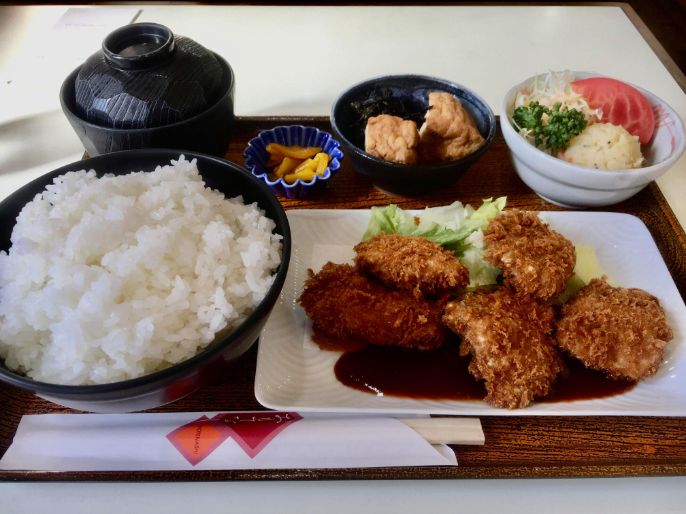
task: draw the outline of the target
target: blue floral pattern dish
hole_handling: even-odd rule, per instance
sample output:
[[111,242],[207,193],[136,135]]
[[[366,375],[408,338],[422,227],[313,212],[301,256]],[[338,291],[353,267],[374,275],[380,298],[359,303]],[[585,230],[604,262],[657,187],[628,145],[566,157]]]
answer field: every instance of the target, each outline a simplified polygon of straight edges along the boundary
[[[329,133],[314,127],[308,127],[300,125],[291,125],[289,126],[280,126],[260,132],[256,137],[250,140],[244,152],[245,164],[252,174],[264,181],[271,189],[277,195],[289,198],[302,198],[323,187],[332,176],[339,171],[344,154],[340,149],[340,143]],[[272,180],[269,176],[270,171],[266,166],[269,156],[266,147],[271,143],[276,143],[288,146],[321,147],[322,151],[331,156],[328,167],[321,176],[315,176],[310,182],[305,182],[298,178],[294,184],[288,184],[282,179]]]

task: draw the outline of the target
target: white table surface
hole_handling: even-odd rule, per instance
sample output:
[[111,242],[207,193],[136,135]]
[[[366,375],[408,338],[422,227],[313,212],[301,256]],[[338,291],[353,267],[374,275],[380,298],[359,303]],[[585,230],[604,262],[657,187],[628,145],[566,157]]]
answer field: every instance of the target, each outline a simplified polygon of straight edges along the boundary
[[[466,85],[482,95],[498,115],[501,98],[510,86],[537,72],[567,68],[598,72],[641,85],[667,101],[686,120],[686,95],[619,7],[359,7],[193,6],[123,5],[114,8],[142,10],[136,21],[157,21],[221,54],[231,63],[237,76],[236,115],[327,115],[336,96],[349,85],[373,76],[409,72],[439,76]],[[481,512],[576,512],[686,512],[686,477],[576,480],[485,480],[398,482],[287,482],[180,484],[74,484],[0,483],[1,512],[185,512],[220,505],[237,512],[340,512],[345,511],[416,512],[429,506],[434,510]],[[84,150],[60,110],[58,90],[66,75],[98,48],[107,32],[107,8],[94,7],[96,15],[77,24],[60,23],[67,6],[0,6],[0,200],[34,177],[80,158]],[[686,222],[686,156],[658,182],[683,227]]]
[[58,514],[160,513],[171,514],[205,513],[270,514],[294,513],[303,514],[415,514],[419,513],[520,514],[653,514],[684,513],[686,506],[686,477],[666,477],[658,478],[499,480],[280,482],[225,482],[165,484],[161,483],[139,484],[130,483],[46,484],[27,483],[15,484],[0,484],[3,514],[35,513]]

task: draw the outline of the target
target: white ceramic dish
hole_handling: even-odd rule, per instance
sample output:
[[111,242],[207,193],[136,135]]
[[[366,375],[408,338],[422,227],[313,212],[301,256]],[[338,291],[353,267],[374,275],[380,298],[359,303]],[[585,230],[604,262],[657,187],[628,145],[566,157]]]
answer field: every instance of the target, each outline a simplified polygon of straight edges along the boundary
[[[542,198],[554,204],[572,208],[588,208],[612,205],[633,196],[655,179],[664,174],[679,158],[686,147],[686,138],[682,121],[672,108],[650,92],[635,86],[646,97],[653,107],[656,119],[656,130],[650,143],[642,148],[647,164],[642,168],[626,170],[597,170],[572,164],[552,156],[538,149],[525,140],[512,126],[510,121],[514,108],[514,101],[518,92],[532,82],[533,76],[508,91],[501,106],[500,125],[505,140],[511,152],[514,167],[521,179]],[[576,78],[581,79],[600,75],[584,72],[574,72]]]
[[267,407],[282,410],[337,412],[447,414],[460,415],[589,415],[686,416],[686,315],[686,307],[647,228],[638,218],[626,214],[589,212],[545,212],[540,215],[554,228],[576,243],[594,245],[601,266],[619,286],[643,288],[660,299],[675,337],[666,348],[665,361],[656,375],[642,381],[628,392],[608,398],[554,403],[535,403],[524,409],[512,410],[494,408],[482,401],[436,401],[372,395],[344,386],[334,377],[333,368],[341,353],[321,350],[310,340],[310,324],[298,302],[309,267],[318,270],[326,261],[347,262],[354,254],[352,248],[360,239],[369,219],[369,210],[298,210],[287,212],[293,239],[291,263],[283,290],[260,338],[255,383],[255,395],[259,402]]

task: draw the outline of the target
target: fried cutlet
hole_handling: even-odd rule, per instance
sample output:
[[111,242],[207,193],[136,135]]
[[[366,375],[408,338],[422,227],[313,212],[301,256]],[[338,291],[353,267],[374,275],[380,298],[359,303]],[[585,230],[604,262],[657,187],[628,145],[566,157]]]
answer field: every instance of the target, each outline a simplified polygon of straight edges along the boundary
[[419,143],[419,133],[415,122],[395,116],[383,114],[368,119],[365,130],[365,152],[385,160],[405,164],[415,164],[417,160],[417,147]]
[[425,121],[419,131],[420,137],[420,151],[423,162],[436,162],[456,160],[474,152],[484,144],[484,140],[470,115],[464,108],[458,99],[449,93],[434,91],[429,94],[429,109],[425,116]]
[[490,222],[484,233],[485,248],[484,259],[502,270],[505,284],[511,287],[519,294],[533,296],[542,300],[550,300],[562,292],[573,272],[576,261],[575,248],[571,242],[540,220],[537,213],[514,210],[503,213]]
[[562,309],[562,316],[557,325],[556,339],[559,346],[580,360],[589,368],[605,371],[611,377],[638,380],[656,372],[662,360],[665,346],[673,337],[671,329],[667,323],[664,311],[655,297],[640,289],[613,287],[603,279],[594,279],[577,293]]
[[550,391],[551,385],[562,368],[562,362],[551,336],[554,316],[552,307],[529,297],[516,296],[509,288],[500,287],[493,290],[481,290],[465,294],[460,300],[448,303],[445,308],[443,318],[444,323],[463,338],[460,348],[461,355],[472,355],[468,371],[478,379],[484,380],[487,392],[486,401],[493,406],[507,408],[520,408],[526,406],[537,397],[545,396]]
[[411,291],[419,296],[423,295],[434,296],[465,288],[469,283],[469,272],[451,252],[446,250],[438,244],[425,238],[382,233],[356,245],[354,249],[356,253],[355,263],[360,270],[373,275],[390,287]]
[[409,348],[426,349],[438,347],[446,340],[447,332],[441,321],[441,305],[416,297],[409,292],[397,290],[389,290],[380,283],[361,274],[353,266],[346,264],[336,264],[329,262],[319,272],[308,278],[299,301],[317,329],[335,337],[358,337],[372,344],[400,346]]

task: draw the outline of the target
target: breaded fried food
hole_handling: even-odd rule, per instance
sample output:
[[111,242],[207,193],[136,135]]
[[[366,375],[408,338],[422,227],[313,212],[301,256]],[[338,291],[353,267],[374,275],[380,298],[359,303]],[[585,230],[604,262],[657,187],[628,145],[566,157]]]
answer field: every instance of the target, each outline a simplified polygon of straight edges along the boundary
[[637,380],[655,373],[662,361],[665,346],[673,337],[672,331],[667,323],[664,311],[655,297],[641,289],[613,287],[603,279],[594,279],[577,293],[562,309],[562,315],[557,325],[556,339],[559,346],[580,360],[589,368],[605,371],[610,377]]
[[387,289],[380,283],[360,274],[352,265],[327,262],[322,269],[307,280],[299,301],[307,314],[313,321],[317,329],[335,337],[358,337],[372,344],[400,346],[409,348],[428,349],[438,347],[446,340],[447,332],[441,321],[441,305],[413,296],[410,292]]
[[417,162],[417,147],[419,143],[419,135],[416,123],[410,120],[405,120],[396,116],[384,114],[368,118],[365,130],[365,152],[385,160],[405,164],[413,164]]
[[525,407],[537,397],[542,397],[549,393],[551,386],[563,365],[551,334],[553,327],[554,315],[552,307],[529,297],[516,296],[509,288],[501,287],[493,290],[482,290],[465,294],[461,300],[448,303],[445,308],[443,318],[444,323],[463,338],[460,348],[461,355],[472,355],[468,370],[477,379],[484,380],[487,392],[486,401],[493,406],[512,409]]
[[411,291],[417,296],[434,296],[465,288],[469,283],[469,274],[467,269],[453,254],[438,244],[423,237],[418,237],[381,233],[355,246],[356,257],[355,262],[358,269],[373,275],[390,287]]
[[576,252],[573,244],[563,236],[550,228],[533,212],[510,210],[502,213],[490,222],[484,233],[485,248],[484,259],[502,270],[505,284],[511,287],[519,294],[530,295],[542,300],[550,300],[562,292],[573,273],[576,261]]
[[464,108],[458,99],[450,93],[434,91],[429,94],[429,109],[425,116],[425,121],[419,131],[420,137],[420,149],[422,160],[426,162],[436,162],[456,160],[474,152],[483,145],[485,141],[471,116]]

